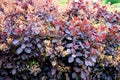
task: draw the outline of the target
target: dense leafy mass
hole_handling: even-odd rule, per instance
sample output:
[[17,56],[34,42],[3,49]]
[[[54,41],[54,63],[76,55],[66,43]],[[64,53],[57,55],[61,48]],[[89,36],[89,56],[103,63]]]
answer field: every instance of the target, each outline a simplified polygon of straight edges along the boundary
[[120,79],[120,21],[120,13],[116,11],[112,12],[108,12],[106,5],[102,6],[98,3],[87,2],[80,0],[77,2],[68,3],[68,7],[63,10],[61,14],[58,9],[58,6],[55,6],[51,0],[44,0],[42,3],[41,0],[30,0],[26,1],[22,0],[11,0],[1,2],[0,7],[0,20],[1,18],[0,25],[0,80],[115,80]]

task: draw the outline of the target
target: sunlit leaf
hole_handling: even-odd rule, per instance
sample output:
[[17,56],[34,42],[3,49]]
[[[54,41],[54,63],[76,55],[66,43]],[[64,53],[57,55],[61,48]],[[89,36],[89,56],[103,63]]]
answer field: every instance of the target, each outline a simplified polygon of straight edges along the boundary
[[74,57],[69,57],[68,60],[69,63],[72,63],[74,61]]
[[27,53],[31,53],[31,48],[25,48],[25,52]]
[[26,44],[27,47],[32,47],[34,45],[31,43]]
[[23,43],[21,46],[22,49],[25,49],[26,47],[25,43],[24,45]]
[[16,46],[20,44],[19,40],[14,40],[13,42],[13,46],[14,45]]
[[41,48],[42,47],[40,43],[38,43],[37,46],[39,48]]
[[86,60],[85,63],[86,66],[93,66],[93,63],[90,61]]
[[18,54],[18,55],[22,53],[23,51],[23,49],[21,47],[16,50],[16,54]]
[[91,58],[93,62],[96,62],[97,56],[92,56]]
[[73,43],[70,43],[65,46],[68,48],[69,48],[73,47]]

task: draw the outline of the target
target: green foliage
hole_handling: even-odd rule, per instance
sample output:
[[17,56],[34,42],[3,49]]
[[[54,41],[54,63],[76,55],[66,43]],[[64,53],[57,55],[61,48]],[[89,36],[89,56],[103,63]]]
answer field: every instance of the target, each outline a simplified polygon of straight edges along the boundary
[[104,2],[105,4],[109,2],[112,3],[110,4],[120,3],[120,0],[104,0]]

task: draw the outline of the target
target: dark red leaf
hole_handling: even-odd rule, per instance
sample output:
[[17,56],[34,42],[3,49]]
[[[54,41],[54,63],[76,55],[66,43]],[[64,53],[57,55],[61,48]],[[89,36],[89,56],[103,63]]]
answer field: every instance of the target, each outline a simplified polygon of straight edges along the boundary
[[27,3],[24,3],[23,5],[23,9],[27,10],[28,8],[28,7]]

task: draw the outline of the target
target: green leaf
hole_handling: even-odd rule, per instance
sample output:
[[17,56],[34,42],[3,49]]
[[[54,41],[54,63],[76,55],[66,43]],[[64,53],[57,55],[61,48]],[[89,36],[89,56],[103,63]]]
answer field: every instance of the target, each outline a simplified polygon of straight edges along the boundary
[[62,0],[61,3],[63,5],[65,5],[66,4],[68,0]]

